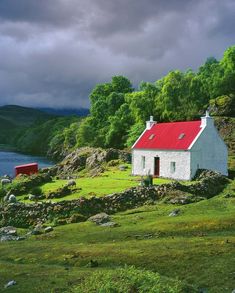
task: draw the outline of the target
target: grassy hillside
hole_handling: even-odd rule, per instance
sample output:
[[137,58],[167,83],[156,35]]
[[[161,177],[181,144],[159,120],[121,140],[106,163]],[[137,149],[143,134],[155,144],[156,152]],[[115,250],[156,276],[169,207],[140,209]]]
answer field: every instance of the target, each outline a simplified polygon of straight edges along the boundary
[[[119,225],[113,228],[99,226],[86,220],[86,222],[54,226],[54,231],[49,233],[35,236],[30,236],[24,241],[0,242],[0,287],[13,278],[18,284],[8,289],[11,292],[32,292],[32,285],[35,292],[71,292],[86,293],[91,292],[104,293],[143,292],[165,293],[187,292],[230,293],[234,288],[235,236],[235,180],[230,180],[224,191],[211,199],[185,205],[167,204],[160,200],[157,204],[147,205],[115,214],[110,218]],[[82,188],[81,192],[76,192],[59,200],[68,200],[80,197],[101,196],[108,193],[117,192],[131,186],[136,186],[141,178],[129,176],[130,168],[125,171],[121,171],[112,167],[101,176],[93,178],[81,177],[76,179],[78,187]],[[54,190],[64,185],[66,180],[55,180],[42,186],[43,193]],[[169,214],[176,209],[180,210],[179,215],[171,218]],[[162,184],[170,181],[156,178],[154,184]],[[90,260],[99,262],[97,267],[90,267]],[[19,229],[22,235],[26,234],[29,230]],[[54,225],[54,221],[46,225]]]
[[[22,242],[1,242],[0,247],[0,282],[1,286],[11,279],[16,280],[17,285],[9,289],[9,292],[32,292],[32,285],[35,292],[107,292],[194,292],[193,289],[188,289],[183,284],[187,283],[199,288],[205,288],[210,293],[230,293],[234,288],[235,224],[235,197],[225,198],[224,194],[235,192],[234,180],[223,193],[213,198],[189,205],[179,206],[167,204],[160,204],[143,207],[116,214],[111,219],[120,225],[114,228],[102,227],[90,222],[71,224],[56,227],[52,233],[34,236]],[[178,217],[169,217],[169,213],[176,208],[181,209]],[[89,265],[91,259],[98,262],[98,267],[92,269]],[[160,290],[150,291],[151,284],[159,285]],[[143,290],[138,289],[141,284]],[[134,266],[137,270],[129,266]],[[154,273],[159,273],[162,277]]]
[[40,123],[52,118],[56,116],[54,116],[35,109],[29,108],[14,105],[4,106],[0,107],[0,144],[11,144],[19,133],[23,130],[36,122]]

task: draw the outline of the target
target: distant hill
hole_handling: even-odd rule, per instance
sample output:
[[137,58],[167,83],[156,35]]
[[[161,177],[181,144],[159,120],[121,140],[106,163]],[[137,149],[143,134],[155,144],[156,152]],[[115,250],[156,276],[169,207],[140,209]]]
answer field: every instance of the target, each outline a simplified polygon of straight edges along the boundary
[[36,122],[40,123],[56,117],[56,116],[36,109],[14,105],[9,105],[5,106],[1,106],[0,109],[0,144],[10,144],[15,138],[19,133],[25,129]]
[[41,111],[51,114],[63,116],[73,115],[77,115],[81,117],[87,116],[89,113],[89,109],[83,108],[76,109],[70,108],[59,109],[49,108],[37,108]]

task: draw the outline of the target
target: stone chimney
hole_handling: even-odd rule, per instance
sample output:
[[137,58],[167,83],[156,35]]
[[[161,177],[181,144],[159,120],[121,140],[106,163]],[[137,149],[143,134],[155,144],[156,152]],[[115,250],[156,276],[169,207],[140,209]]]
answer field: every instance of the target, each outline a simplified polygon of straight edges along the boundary
[[152,126],[157,123],[157,122],[153,120],[153,116],[150,116],[150,120],[148,121],[146,121],[146,128],[147,130],[151,129]]
[[210,111],[206,111],[206,112],[205,116],[201,117],[201,123],[200,127],[202,128],[203,127],[209,127],[214,126],[214,121],[212,117],[210,117],[209,112]]

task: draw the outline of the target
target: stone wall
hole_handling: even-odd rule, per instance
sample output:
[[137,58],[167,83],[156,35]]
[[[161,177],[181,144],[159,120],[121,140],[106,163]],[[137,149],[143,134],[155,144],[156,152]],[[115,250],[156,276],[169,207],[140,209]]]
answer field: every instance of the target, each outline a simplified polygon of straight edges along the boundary
[[100,212],[104,212],[111,214],[129,209],[135,208],[147,204],[151,204],[163,199],[171,203],[184,204],[210,197],[221,191],[224,187],[227,181],[227,179],[219,174],[209,171],[203,171],[199,176],[200,181],[188,186],[183,185],[178,182],[156,186],[144,187],[134,187],[122,192],[112,194],[102,197],[80,198],[76,200],[68,201],[64,201],[56,203],[48,202],[42,202],[33,204],[13,203],[0,205],[0,220],[1,226],[11,225],[17,227],[26,227],[33,226],[40,222],[56,221],[60,223],[72,222],[85,220],[89,217]]

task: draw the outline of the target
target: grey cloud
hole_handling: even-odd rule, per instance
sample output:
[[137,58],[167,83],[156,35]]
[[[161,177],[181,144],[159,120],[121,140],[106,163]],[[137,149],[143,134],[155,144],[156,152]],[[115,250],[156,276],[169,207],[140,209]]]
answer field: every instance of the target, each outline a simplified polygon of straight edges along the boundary
[[172,1],[158,0],[97,0],[0,0],[0,104],[16,103],[31,106],[82,107],[89,106],[88,95],[96,83],[109,81],[111,76],[120,74],[128,76],[136,87],[141,80],[154,81],[173,69],[177,68],[184,70],[190,67],[195,69],[203,63],[207,57],[213,55],[219,58],[227,46],[234,44],[235,34],[233,29],[235,8],[233,0],[201,0],[197,1],[189,0]]

